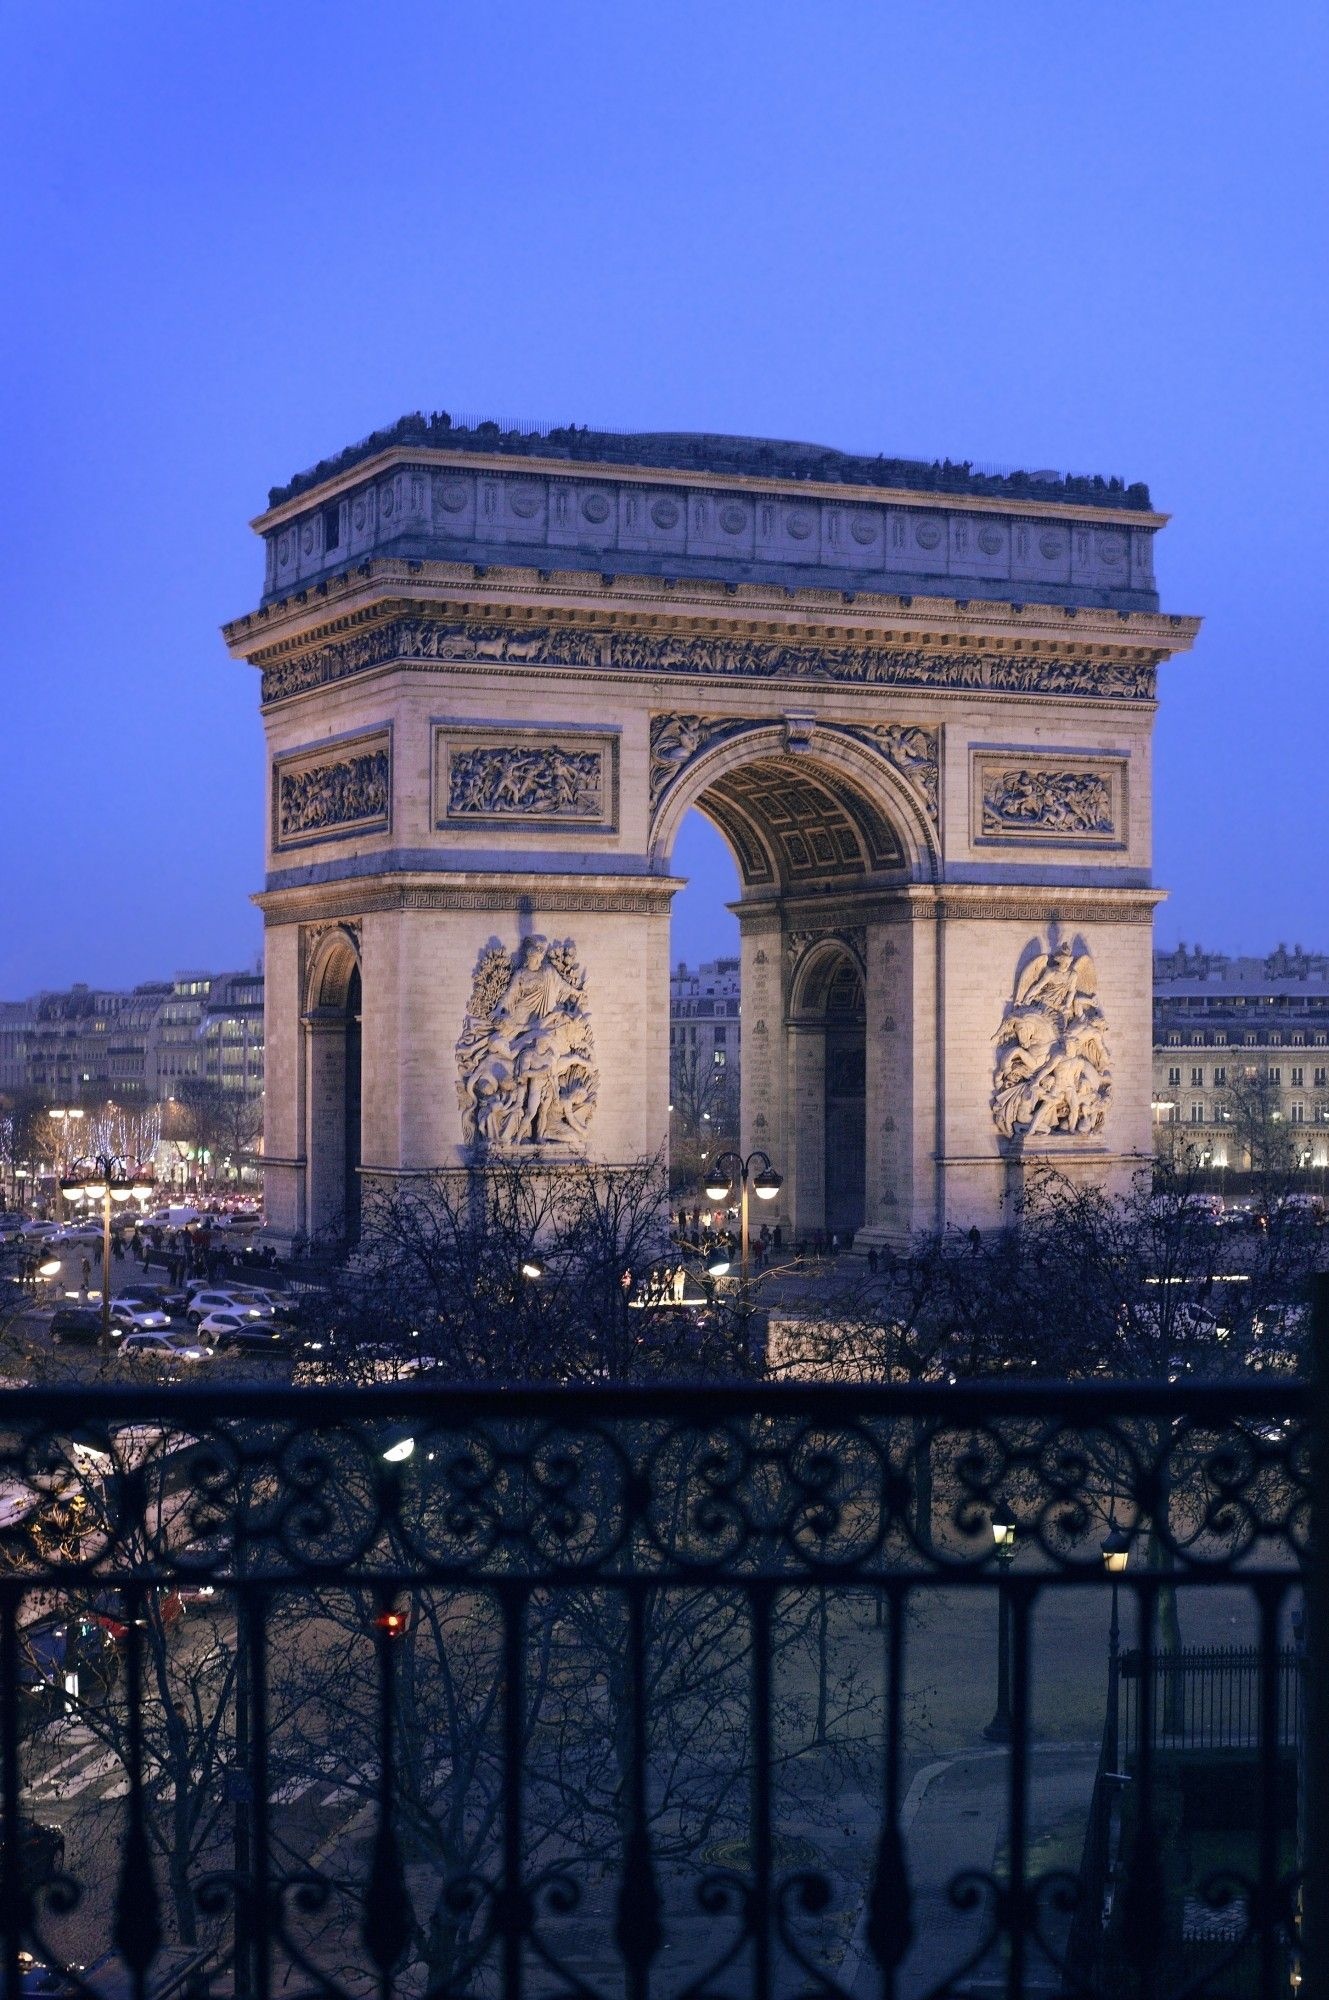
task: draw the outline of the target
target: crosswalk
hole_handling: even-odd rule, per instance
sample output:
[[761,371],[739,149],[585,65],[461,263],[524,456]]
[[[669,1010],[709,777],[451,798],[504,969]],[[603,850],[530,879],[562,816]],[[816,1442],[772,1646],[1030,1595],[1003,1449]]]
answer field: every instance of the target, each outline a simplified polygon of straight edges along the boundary
[[[60,1753],[55,1761],[30,1777],[22,1790],[26,1809],[62,1807],[88,1794],[109,1803],[128,1796],[129,1784],[122,1756],[106,1747],[83,1723],[60,1725],[59,1733],[48,1738],[47,1745]],[[303,1800],[310,1806],[332,1808],[363,1800],[372,1787],[377,1766],[370,1761],[347,1773],[341,1760],[330,1756],[319,1759],[313,1771],[294,1775],[269,1786],[269,1804],[274,1807],[289,1806]],[[164,1804],[174,1797],[174,1785],[168,1780],[157,1793]],[[160,1776],[160,1766],[150,1763],[146,1775],[149,1781]]]

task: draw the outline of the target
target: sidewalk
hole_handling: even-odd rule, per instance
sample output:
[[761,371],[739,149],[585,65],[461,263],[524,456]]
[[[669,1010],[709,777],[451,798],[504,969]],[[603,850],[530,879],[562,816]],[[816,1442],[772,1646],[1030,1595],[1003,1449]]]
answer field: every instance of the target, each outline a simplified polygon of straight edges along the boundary
[[[982,1896],[973,1912],[956,1910],[946,1890],[965,1870],[987,1875],[1005,1864],[1009,1775],[1007,1754],[1003,1749],[959,1751],[916,1772],[901,1812],[914,1902],[914,1941],[901,1970],[898,2000],[917,2000],[954,1978],[980,1948],[991,1923],[990,1900]],[[1030,1760],[1026,1874],[1033,1876],[1051,1869],[1078,1868],[1098,1753],[1097,1743],[1056,1743],[1033,1746]],[[866,1912],[862,1913],[836,1979],[841,1988],[867,2000],[880,1993],[879,1972],[866,1945]],[[1045,1958],[1035,1950],[1031,1955],[1025,1988],[1032,1993],[1058,1985]],[[1001,1969],[995,1952],[967,1970],[957,1990],[971,1977],[976,1991],[985,1991]],[[1059,1949],[1068,1919],[1061,1917],[1052,1938]]]

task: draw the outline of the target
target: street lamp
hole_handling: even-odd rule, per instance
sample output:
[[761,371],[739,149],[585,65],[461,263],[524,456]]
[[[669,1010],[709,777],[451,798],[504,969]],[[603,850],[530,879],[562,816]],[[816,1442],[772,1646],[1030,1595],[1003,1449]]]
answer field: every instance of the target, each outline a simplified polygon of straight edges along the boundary
[[739,1152],[728,1151],[719,1155],[709,1168],[704,1185],[708,1198],[717,1202],[730,1199],[736,1178],[740,1189],[740,1280],[746,1285],[749,1271],[749,1192],[754,1190],[759,1200],[773,1200],[783,1184],[783,1176],[775,1170],[769,1157],[764,1151],[756,1150],[745,1159]]
[[522,1277],[531,1281],[535,1281],[541,1278],[544,1272],[544,1265],[542,1259],[534,1253],[530,1253],[522,1257],[520,1267]]
[[718,1244],[708,1253],[706,1264],[707,1275],[715,1279],[727,1274],[730,1267],[730,1259],[727,1249]]
[[986,1740],[1007,1744],[1012,1738],[1009,1665],[1010,1646],[1009,1605],[1005,1575],[1015,1557],[1018,1531],[1016,1521],[1005,1507],[998,1507],[992,1514],[991,1525],[996,1554],[1002,1573],[998,1588],[998,1677],[996,1709],[992,1720],[982,1733]]
[[101,1346],[105,1349],[110,1345],[111,1224],[113,1205],[122,1204],[132,1198],[142,1199],[151,1193],[153,1182],[151,1175],[130,1167],[128,1162],[117,1156],[100,1155],[76,1161],[71,1176],[59,1182],[63,1192],[72,1201],[85,1203],[90,1211],[98,1200],[102,1203],[103,1244],[102,1267]]
[[1102,1560],[1111,1584],[1111,1608],[1109,1642],[1109,1665],[1107,1763],[1110,1776],[1117,1773],[1119,1747],[1118,1730],[1119,1678],[1119,1652],[1118,1579],[1125,1573],[1129,1559],[1131,1540],[1130,1532],[1116,1523],[1114,1510],[1110,1515],[1108,1532],[1101,1545]]

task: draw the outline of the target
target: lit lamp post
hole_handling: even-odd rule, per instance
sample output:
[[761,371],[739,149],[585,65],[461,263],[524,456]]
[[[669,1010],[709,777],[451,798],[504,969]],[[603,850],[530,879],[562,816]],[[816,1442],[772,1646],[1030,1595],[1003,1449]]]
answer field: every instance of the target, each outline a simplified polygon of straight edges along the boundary
[[1010,1617],[1005,1575],[1016,1555],[1017,1525],[1013,1516],[1002,1506],[993,1512],[991,1526],[997,1557],[1002,1573],[999,1588],[997,1705],[993,1718],[983,1732],[985,1739],[1000,1743],[1010,1742],[1012,1734],[1009,1664],[1010,1648]]
[[99,1200],[102,1205],[103,1244],[102,1269],[101,1346],[108,1349],[110,1342],[111,1224],[114,1205],[120,1205],[132,1198],[144,1198],[152,1191],[152,1175],[130,1170],[129,1163],[116,1156],[97,1156],[75,1162],[75,1172],[60,1184],[67,1199],[85,1204],[90,1212]]
[[1118,1579],[1125,1573],[1129,1559],[1131,1540],[1129,1531],[1117,1525],[1114,1512],[1110,1516],[1108,1532],[1101,1545],[1102,1560],[1111,1584],[1111,1605],[1109,1646],[1108,1728],[1106,1761],[1110,1775],[1116,1775],[1119,1758],[1118,1719],[1119,1679],[1119,1644]]
[[737,1152],[729,1151],[720,1155],[709,1167],[704,1185],[708,1198],[717,1202],[730,1200],[736,1178],[740,1189],[740,1277],[745,1286],[749,1273],[749,1193],[754,1190],[758,1198],[767,1201],[774,1199],[782,1186],[783,1178],[774,1168],[767,1153],[757,1150],[745,1158]]

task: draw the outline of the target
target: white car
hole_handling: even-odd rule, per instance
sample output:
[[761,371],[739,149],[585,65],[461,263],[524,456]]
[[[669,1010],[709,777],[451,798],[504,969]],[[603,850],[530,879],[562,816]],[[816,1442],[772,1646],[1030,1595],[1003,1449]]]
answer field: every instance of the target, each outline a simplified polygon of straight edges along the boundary
[[270,1304],[260,1303],[257,1297],[237,1290],[210,1288],[200,1288],[191,1294],[186,1316],[195,1325],[213,1312],[231,1313],[251,1321],[273,1317],[273,1309]]
[[162,1332],[169,1329],[171,1322],[168,1314],[158,1308],[150,1307],[128,1299],[117,1299],[112,1301],[110,1315],[113,1326],[131,1332]]
[[29,1220],[22,1225],[21,1234],[23,1238],[31,1240],[60,1240],[66,1233],[62,1225],[50,1220]]
[[281,1334],[271,1316],[263,1315],[258,1317],[219,1309],[210,1312],[196,1323],[196,1336],[212,1345],[235,1344],[246,1347],[248,1351],[261,1351],[261,1342],[268,1341],[274,1351],[281,1352],[283,1345]]
[[182,1333],[143,1332],[130,1332],[124,1336],[119,1351],[122,1358],[155,1360],[163,1362],[180,1361],[192,1363],[205,1361],[212,1358],[211,1350]]

